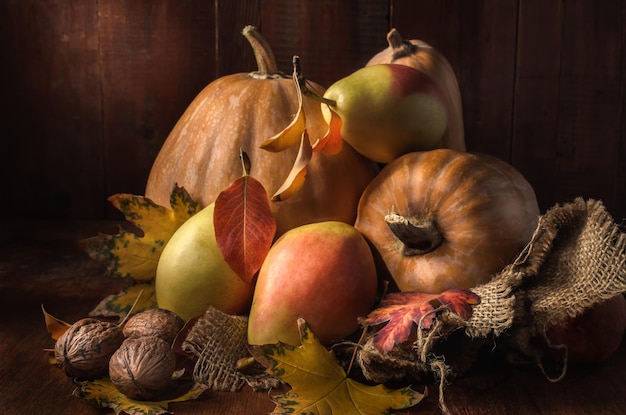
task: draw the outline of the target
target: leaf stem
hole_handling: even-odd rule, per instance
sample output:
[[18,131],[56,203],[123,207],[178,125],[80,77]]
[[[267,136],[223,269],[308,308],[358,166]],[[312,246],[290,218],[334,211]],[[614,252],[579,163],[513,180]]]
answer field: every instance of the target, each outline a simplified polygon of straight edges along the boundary
[[251,168],[251,162],[249,157],[245,151],[244,152],[242,148],[240,148],[239,156],[242,166],[242,177],[246,177],[249,176]]

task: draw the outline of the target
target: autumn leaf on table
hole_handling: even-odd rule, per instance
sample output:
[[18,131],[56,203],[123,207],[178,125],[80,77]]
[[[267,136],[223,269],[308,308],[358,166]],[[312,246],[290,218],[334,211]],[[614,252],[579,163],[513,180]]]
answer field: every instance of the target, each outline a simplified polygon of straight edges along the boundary
[[276,232],[276,222],[271,209],[268,195],[263,185],[249,174],[249,161],[246,154],[242,152],[240,156],[243,168],[243,174],[228,187],[220,192],[215,202],[214,215],[214,226],[216,240],[223,258],[241,279],[250,284],[259,269],[269,250]]
[[95,406],[105,408],[105,407],[112,408],[116,414],[125,413],[131,415],[159,415],[169,413],[168,407],[170,403],[192,400],[197,398],[207,389],[204,385],[197,384],[181,395],[174,398],[156,402],[150,401],[140,401],[129,398],[117,390],[113,383],[107,378],[85,382],[81,382],[79,388],[75,390],[74,394],[79,398]]
[[[55,317],[48,313],[43,306],[41,306],[44,318],[45,325],[48,332],[53,340],[58,340],[71,326],[71,324]],[[55,365],[59,363],[54,356],[49,359],[49,363]],[[53,352],[53,350],[46,350],[49,352]]]
[[[130,306],[137,297],[137,292],[143,288],[145,298],[152,298],[154,291],[153,284],[159,257],[166,243],[180,226],[201,208],[183,188],[175,187],[170,198],[171,209],[156,204],[149,199],[142,196],[126,194],[117,194],[110,197],[109,201],[122,212],[127,220],[140,230],[137,233],[121,229],[118,234],[112,235],[103,234],[80,241],[80,245],[90,256],[106,265],[112,275],[130,279],[133,284],[141,284],[140,287],[128,288],[120,294],[120,298],[116,299],[109,298],[105,300],[114,307],[109,310],[112,315],[130,311]],[[142,307],[137,307],[135,311],[141,311]]]
[[53,340],[57,340],[66,331],[71,327],[71,324],[55,317],[48,313],[42,304],[41,308],[43,313],[45,325],[48,332]]
[[401,292],[388,294],[381,302],[378,308],[374,310],[362,321],[366,324],[371,326],[388,323],[374,335],[374,345],[379,351],[389,352],[395,344],[400,344],[408,340],[414,324],[423,329],[430,329],[435,316],[435,306],[446,308],[467,320],[472,314],[472,306],[480,303],[480,297],[471,291],[460,289],[451,289],[438,294],[434,294],[419,292]]
[[107,317],[124,316],[132,309],[133,314],[145,310],[157,307],[154,280],[146,283],[137,282],[121,290],[119,293],[110,295],[101,300],[99,304],[91,311],[89,312],[89,316],[98,316]]
[[272,414],[277,415],[281,414],[304,413],[314,415],[369,415],[386,414],[392,409],[404,409],[416,405],[425,396],[407,387],[395,390],[390,389],[382,385],[371,386],[362,384],[348,377],[332,352],[323,347],[305,322],[301,318],[298,322],[303,345],[293,348],[282,343],[262,346],[250,346],[253,356],[267,368],[269,372],[289,385],[292,389],[285,394],[273,397],[277,406]]

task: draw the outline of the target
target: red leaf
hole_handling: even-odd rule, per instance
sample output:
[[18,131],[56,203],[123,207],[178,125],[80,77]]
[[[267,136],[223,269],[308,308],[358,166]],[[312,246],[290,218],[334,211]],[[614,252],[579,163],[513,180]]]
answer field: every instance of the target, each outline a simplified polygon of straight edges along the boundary
[[214,222],[216,241],[224,259],[239,276],[247,283],[251,283],[260,267],[272,243],[276,229],[276,222],[270,207],[269,198],[265,189],[259,181],[248,175],[244,174],[219,194],[215,202],[214,217]]
[[388,294],[381,302],[378,308],[371,312],[364,321],[367,325],[376,325],[386,323],[374,336],[374,345],[379,351],[389,352],[395,344],[401,344],[409,339],[414,324],[423,329],[430,329],[435,316],[435,306],[443,306],[466,320],[472,313],[472,306],[480,303],[480,297],[470,290],[452,289],[438,294],[434,294],[418,292],[405,292]]

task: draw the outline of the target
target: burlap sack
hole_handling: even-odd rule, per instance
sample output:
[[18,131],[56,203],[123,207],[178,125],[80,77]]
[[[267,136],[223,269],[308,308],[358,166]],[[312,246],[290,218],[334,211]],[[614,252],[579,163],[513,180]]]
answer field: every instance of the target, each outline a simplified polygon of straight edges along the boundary
[[[507,345],[526,355],[541,366],[541,351],[532,340],[538,336],[544,336],[547,328],[578,315],[595,304],[609,299],[626,291],[626,238],[600,201],[578,199],[571,203],[555,206],[542,216],[532,239],[514,262],[506,267],[489,282],[472,290],[481,297],[481,302],[474,307],[472,316],[466,321],[445,310],[437,313],[435,325],[427,331],[418,330],[418,339],[411,345],[397,346],[388,354],[383,354],[374,349],[371,337],[367,340],[357,356],[360,367],[367,378],[376,382],[385,383],[403,380],[418,380],[425,374],[435,374],[443,382],[443,378],[467,367],[467,359],[455,359],[455,354],[472,357],[471,351],[487,344],[491,347],[505,337]],[[464,331],[468,342],[464,347],[445,354],[441,346],[450,343],[451,336],[457,335],[459,330]],[[554,379],[560,379],[564,374],[565,364]]]
[[259,364],[251,363],[252,367],[248,367],[245,371],[239,370],[238,361],[252,358],[247,348],[247,317],[229,315],[211,307],[198,320],[191,329],[183,342],[182,349],[186,352],[196,356],[197,360],[194,369],[193,377],[196,382],[206,385],[209,389],[217,391],[237,391],[247,384],[255,390],[262,389],[269,389],[278,385],[279,381],[265,373],[265,368]]

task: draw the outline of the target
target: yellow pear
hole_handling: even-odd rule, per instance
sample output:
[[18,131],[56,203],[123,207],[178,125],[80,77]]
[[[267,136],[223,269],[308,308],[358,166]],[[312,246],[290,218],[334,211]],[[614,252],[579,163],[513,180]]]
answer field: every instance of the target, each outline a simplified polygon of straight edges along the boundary
[[214,228],[214,203],[212,203],[186,221],[172,236],[164,248],[158,263],[155,284],[158,307],[171,310],[186,321],[203,313],[210,305],[228,314],[242,314],[248,312],[255,286],[243,281],[231,268],[223,258],[217,244]]

